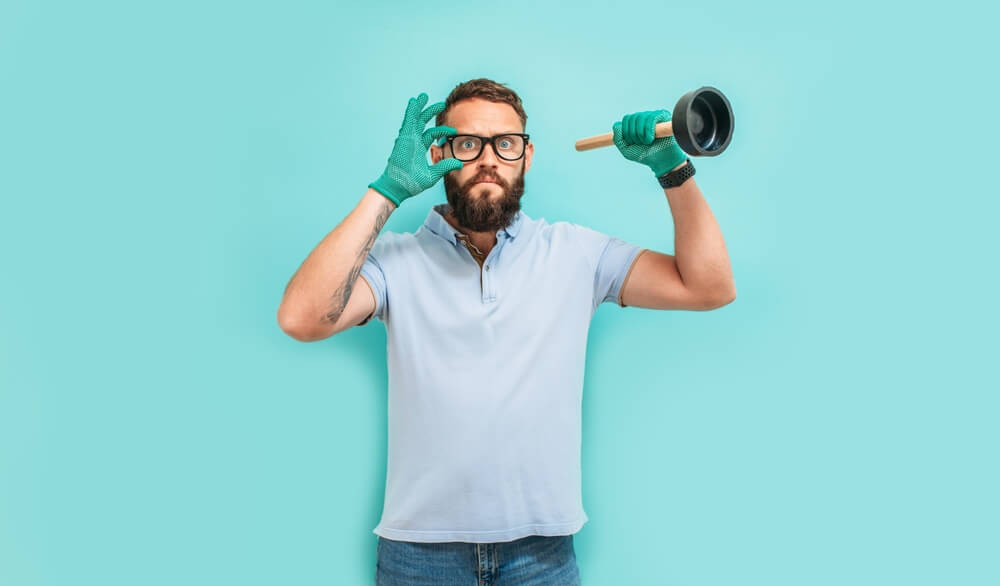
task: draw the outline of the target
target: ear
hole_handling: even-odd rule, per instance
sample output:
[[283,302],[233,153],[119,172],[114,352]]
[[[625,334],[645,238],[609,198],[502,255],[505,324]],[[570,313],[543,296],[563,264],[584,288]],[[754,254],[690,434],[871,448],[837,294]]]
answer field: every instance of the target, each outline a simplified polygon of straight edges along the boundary
[[534,148],[534,144],[529,140],[527,147],[526,145],[525,160],[525,174],[529,170],[531,165],[533,154]]
[[432,164],[435,164],[443,160],[443,149],[435,144],[432,144],[430,149]]

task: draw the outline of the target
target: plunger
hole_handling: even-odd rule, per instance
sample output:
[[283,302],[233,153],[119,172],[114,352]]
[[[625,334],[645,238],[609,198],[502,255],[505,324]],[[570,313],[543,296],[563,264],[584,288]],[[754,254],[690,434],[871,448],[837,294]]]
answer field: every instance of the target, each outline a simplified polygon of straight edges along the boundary
[[[713,87],[705,86],[685,94],[676,102],[671,121],[656,123],[654,138],[659,138],[673,135],[682,150],[692,156],[717,156],[725,150],[731,141],[734,125],[733,112],[729,101],[722,92]],[[613,131],[578,140],[575,145],[577,152],[601,147],[614,145]]]

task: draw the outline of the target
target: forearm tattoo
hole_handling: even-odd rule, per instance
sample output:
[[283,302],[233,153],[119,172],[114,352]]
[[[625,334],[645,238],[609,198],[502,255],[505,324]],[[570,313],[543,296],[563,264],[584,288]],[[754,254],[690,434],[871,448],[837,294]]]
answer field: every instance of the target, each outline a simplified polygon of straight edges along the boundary
[[364,243],[344,283],[335,290],[331,299],[331,309],[323,316],[327,324],[335,324],[342,314],[351,296],[354,286],[370,250],[395,206],[386,198],[380,208],[373,229]]

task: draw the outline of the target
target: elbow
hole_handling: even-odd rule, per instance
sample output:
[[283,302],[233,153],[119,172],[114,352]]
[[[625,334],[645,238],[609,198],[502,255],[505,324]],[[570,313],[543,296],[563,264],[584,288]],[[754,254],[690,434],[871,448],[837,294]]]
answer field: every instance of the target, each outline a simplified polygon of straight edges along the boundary
[[284,304],[282,304],[278,309],[276,313],[276,321],[281,331],[292,338],[299,339],[298,332],[298,327],[296,323],[288,313]]
[[733,302],[737,296],[736,292],[735,287],[731,287],[725,291],[725,293],[721,295],[716,298],[716,302],[712,309],[717,309],[727,305]]
[[290,337],[300,342],[313,342],[323,340],[331,335],[322,335],[310,332],[299,327],[280,326],[283,332]]
[[294,339],[301,342],[314,342],[326,339],[340,332],[340,328],[330,325],[322,320],[318,321],[300,317],[293,318],[283,317],[279,310],[279,314],[277,319],[279,327],[285,334]]
[[734,286],[730,286],[709,296],[706,296],[704,304],[701,309],[704,310],[712,310],[721,308],[733,302],[736,297],[736,290]]
[[281,330],[289,337],[297,341],[302,342],[308,342],[313,341],[312,339],[300,331],[300,330],[284,326],[281,326]]
[[277,323],[282,332],[288,336],[300,342],[310,342],[322,339],[312,334],[308,328],[304,327],[304,322],[300,319],[294,319],[285,315],[279,307],[277,318]]
[[280,321],[279,319],[278,324],[281,331],[288,336],[298,341],[302,341],[303,342],[308,341],[298,326],[288,322]]

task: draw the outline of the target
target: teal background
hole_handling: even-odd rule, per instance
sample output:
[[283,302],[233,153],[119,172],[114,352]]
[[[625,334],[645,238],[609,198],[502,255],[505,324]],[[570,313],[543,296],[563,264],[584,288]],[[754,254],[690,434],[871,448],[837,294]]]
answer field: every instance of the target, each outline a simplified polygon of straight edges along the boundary
[[[735,137],[724,155],[696,161],[698,183],[723,230],[738,287],[735,303],[707,313],[600,306],[590,332],[584,401],[584,506],[591,520],[574,539],[585,584],[784,585],[998,585],[1000,545],[996,240],[997,76],[986,58],[998,54],[995,11],[982,3],[767,2],[603,3],[62,2],[2,0],[0,18],[0,585],[372,584],[385,477],[386,429],[385,328],[378,322],[308,345],[284,336],[274,318],[286,282],[313,247],[348,214],[385,166],[409,98],[423,92],[440,102],[456,84],[481,75],[509,85],[523,98],[536,151],[522,206],[531,217],[572,221],[662,252],[674,252],[671,212],[650,171],[608,148],[578,154],[574,140],[609,131],[627,112],[668,108],[686,91],[710,84],[727,93],[736,114]],[[414,231],[444,194],[441,182],[394,213],[385,230]]]

